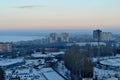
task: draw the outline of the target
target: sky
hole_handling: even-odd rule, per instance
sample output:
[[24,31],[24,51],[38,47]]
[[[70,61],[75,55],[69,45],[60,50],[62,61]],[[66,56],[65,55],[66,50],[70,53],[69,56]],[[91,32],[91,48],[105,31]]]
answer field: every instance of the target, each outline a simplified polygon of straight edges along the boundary
[[82,29],[97,29],[95,28],[106,29],[116,30],[120,29],[120,0],[0,0],[0,30],[28,30],[49,29],[77,29],[75,30]]

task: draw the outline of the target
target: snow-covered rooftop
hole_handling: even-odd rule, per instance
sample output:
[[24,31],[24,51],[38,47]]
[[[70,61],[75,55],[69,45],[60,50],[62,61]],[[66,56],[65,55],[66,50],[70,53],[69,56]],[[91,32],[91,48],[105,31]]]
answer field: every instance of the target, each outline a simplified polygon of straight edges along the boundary
[[39,73],[38,71],[32,68],[25,68],[21,69],[22,68],[14,70],[14,72],[13,74],[13,70],[7,70],[5,71],[6,75],[6,80],[10,80],[9,79],[11,76],[13,77],[18,76],[20,77],[20,80],[29,80],[33,79],[34,80],[47,80],[44,78],[45,77],[40,74]]
[[49,54],[56,55],[65,54],[63,53],[65,52],[53,52]]
[[110,59],[102,60],[100,63],[104,65],[115,66],[117,67],[120,66],[120,58],[113,58],[115,59]]
[[36,53],[31,55],[34,57],[46,57],[48,56],[44,54],[40,54]]
[[0,61],[0,66],[6,66],[14,64],[25,61],[22,59],[3,59],[1,60]]
[[56,72],[51,68],[43,68],[42,71],[44,75],[47,79],[48,80],[66,80],[63,78]]
[[45,60],[43,59],[35,59],[33,60],[27,59],[25,64],[28,65],[32,64],[35,65],[44,64],[45,62]]
[[41,58],[48,57],[54,57],[54,56],[48,53],[46,54],[42,54],[41,52],[37,53],[39,52],[32,54],[32,57],[38,58],[43,57]]

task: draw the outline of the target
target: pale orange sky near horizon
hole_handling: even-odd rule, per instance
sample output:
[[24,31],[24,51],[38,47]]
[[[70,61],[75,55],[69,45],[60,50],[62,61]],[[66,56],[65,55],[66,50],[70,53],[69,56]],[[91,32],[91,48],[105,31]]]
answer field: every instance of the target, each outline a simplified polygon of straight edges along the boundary
[[120,27],[120,9],[119,9],[120,7],[119,2],[120,4],[120,0],[5,0],[3,1],[4,0],[0,1],[0,30],[4,29],[85,29],[104,28],[116,28],[116,29]]

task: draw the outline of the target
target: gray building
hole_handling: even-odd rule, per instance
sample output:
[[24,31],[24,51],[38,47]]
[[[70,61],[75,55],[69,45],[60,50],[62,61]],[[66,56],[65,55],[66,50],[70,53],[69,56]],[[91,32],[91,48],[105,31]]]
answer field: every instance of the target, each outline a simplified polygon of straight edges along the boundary
[[65,32],[63,33],[61,33],[60,38],[61,42],[69,42],[69,34]]
[[50,43],[54,43],[58,42],[58,37],[56,33],[50,33],[50,35],[49,39]]
[[102,30],[98,29],[96,30],[94,30],[93,33],[93,40],[97,41],[99,37],[99,40],[101,40],[101,38],[102,34],[101,36]]

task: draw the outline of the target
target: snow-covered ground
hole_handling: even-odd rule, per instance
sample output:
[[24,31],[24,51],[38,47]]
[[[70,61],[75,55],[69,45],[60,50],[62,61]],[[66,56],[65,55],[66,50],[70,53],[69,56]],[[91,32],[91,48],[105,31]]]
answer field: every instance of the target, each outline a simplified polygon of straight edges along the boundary
[[42,76],[44,75],[41,75],[38,71],[33,68],[18,68],[20,69],[11,70],[7,70],[5,71],[6,75],[6,80],[8,80],[13,77],[18,76],[20,77],[20,80],[47,80]]
[[51,68],[44,68],[41,70],[43,74],[46,78],[48,80],[66,80],[62,77],[56,72]]
[[[94,78],[95,76],[99,79],[97,80],[108,80],[108,78],[113,78],[117,77],[118,78],[119,77],[120,79],[120,73],[119,68],[120,70],[119,66],[120,68],[120,56],[118,55],[114,56],[106,57],[101,57],[99,58],[100,62],[101,63],[97,65],[97,69],[95,66],[94,69]],[[93,58],[93,62],[97,61],[97,58]]]
[[64,62],[65,61],[61,61],[59,62],[58,63],[58,67],[56,69],[59,73],[67,79],[70,79],[70,71],[65,67]]
[[[24,61],[24,64],[20,64],[22,65],[18,66],[19,65],[13,66],[13,68],[7,69],[5,69],[5,77],[6,79],[4,80],[9,80],[11,78],[15,78],[17,77],[18,78],[19,76],[20,80],[65,80],[64,78],[51,68],[50,67],[46,68],[45,65],[45,60],[43,59],[18,59],[8,60],[10,59],[4,60],[4,58],[2,62],[2,59],[1,58],[2,63],[1,61],[1,64],[4,65],[3,63],[5,61],[9,62],[5,64],[7,65],[8,64],[12,64],[18,62]],[[56,62],[56,59],[51,60]]]
[[94,76],[97,76],[98,78],[98,80],[105,80],[109,78],[114,77],[117,75],[119,76],[119,72],[117,72],[113,70],[105,70],[97,68],[94,68]]
[[[24,64],[22,64],[19,66],[15,66],[15,68],[7,69],[5,70],[6,80],[8,80],[12,77],[18,76],[22,79],[19,80],[66,80],[62,77],[63,75],[66,79],[70,80],[70,71],[68,70],[67,69],[64,64],[64,61],[59,61],[58,63],[57,60],[55,58],[52,60],[51,61],[57,62],[58,65],[55,69],[56,71],[57,69],[57,72],[55,71],[51,68],[50,67],[46,68],[44,64],[45,64],[45,62],[44,58],[42,59],[0,59],[0,65],[4,66],[13,64],[21,62],[25,61],[24,62]],[[118,71],[113,70],[108,68],[107,70],[101,69],[94,67],[94,77],[97,76],[98,80],[107,80],[109,78],[118,76],[116,77],[119,77],[120,76],[120,72]],[[101,62],[100,63],[102,64],[114,66],[119,66],[120,64],[120,58],[117,57],[119,56],[114,56],[110,57],[102,57],[100,58]],[[55,53],[43,54],[42,55],[40,54],[39,53],[31,54],[37,57],[40,57],[43,56],[41,57],[52,56],[61,54],[65,54],[62,52],[53,52]],[[98,58],[94,58],[93,61],[93,62],[98,60],[96,59]],[[61,75],[57,74],[60,73]]]

